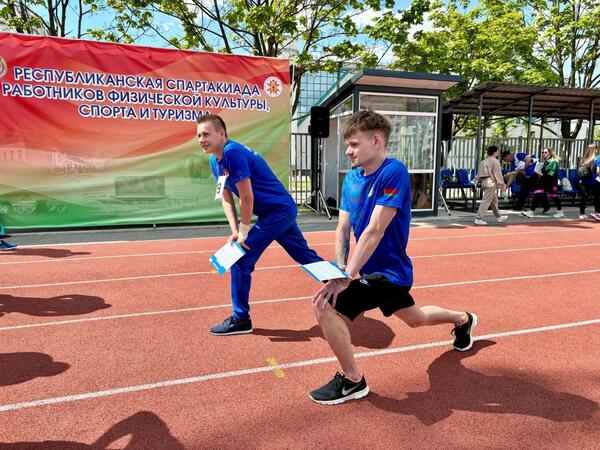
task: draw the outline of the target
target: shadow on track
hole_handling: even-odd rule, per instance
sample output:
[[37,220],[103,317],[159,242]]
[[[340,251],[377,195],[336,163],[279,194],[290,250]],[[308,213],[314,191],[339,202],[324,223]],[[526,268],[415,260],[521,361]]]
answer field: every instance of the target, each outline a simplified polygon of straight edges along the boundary
[[[0,450],[102,450],[111,448],[120,448],[128,450],[154,449],[169,450],[186,450],[171,433],[168,427],[156,414],[146,411],[141,411],[114,425],[92,444],[87,444],[70,441],[48,441],[34,442],[0,443]],[[112,445],[124,438],[129,439],[119,443],[118,447]]]
[[[362,347],[373,349],[380,349],[387,348],[391,343],[395,335],[393,331],[387,324],[382,321],[363,316],[359,317],[349,325],[350,334],[353,346]],[[313,339],[325,339],[319,325],[316,325],[307,330],[273,329],[254,328],[253,334],[267,337],[273,342],[302,342],[309,341]]]
[[589,421],[599,409],[598,403],[581,396],[564,392],[556,392],[522,377],[498,376],[486,375],[467,368],[461,364],[462,360],[475,355],[484,348],[495,345],[494,341],[483,340],[475,342],[471,351],[463,353],[451,350],[446,352],[432,362],[428,369],[430,389],[424,392],[408,392],[406,398],[400,400],[383,396],[373,393],[365,399],[379,409],[405,415],[413,415],[428,427],[449,417],[454,410],[498,414],[519,414],[544,418],[556,422]]
[[51,377],[62,373],[69,369],[70,365],[66,363],[53,361],[52,357],[44,353],[28,352],[21,352],[19,353],[0,353],[0,387],[19,384],[32,380],[39,377]]
[[33,316],[46,317],[67,316],[88,314],[96,311],[102,309],[110,308],[112,305],[105,303],[104,299],[100,297],[80,294],[67,294],[48,298],[28,297],[18,297],[10,295],[4,295],[0,294],[0,317],[9,313],[19,313]]

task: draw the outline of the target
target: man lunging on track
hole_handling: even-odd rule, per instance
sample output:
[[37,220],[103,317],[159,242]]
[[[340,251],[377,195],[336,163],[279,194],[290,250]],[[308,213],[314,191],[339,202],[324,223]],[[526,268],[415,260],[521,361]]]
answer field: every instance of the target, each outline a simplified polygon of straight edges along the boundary
[[[246,254],[231,267],[231,290],[233,314],[221,323],[209,329],[212,335],[230,335],[251,333],[253,331],[249,313],[249,294],[251,286],[251,274],[259,257],[273,241],[278,242],[297,263],[306,264],[323,260],[308,245],[296,223],[297,209],[295,201],[274,174],[264,159],[256,152],[228,138],[225,122],[219,116],[210,114],[200,117],[197,121],[197,134],[200,145],[205,153],[210,155],[210,165],[214,176],[218,183],[217,194],[221,196],[223,208],[231,229],[231,235],[227,242],[236,241],[246,250]],[[238,226],[236,209],[233,194],[240,198],[240,222]],[[258,217],[256,224],[250,229],[251,218],[253,213]]]
[[[472,332],[477,324],[476,314],[449,310],[436,306],[417,307],[409,292],[413,283],[413,270],[412,263],[406,252],[410,225],[411,205],[410,180],[406,167],[399,161],[385,156],[391,129],[390,123],[384,116],[369,110],[363,110],[353,115],[345,127],[344,136],[347,147],[346,154],[351,160],[353,170],[347,174],[343,184],[339,218],[335,242],[337,263],[345,267],[352,280],[333,280],[326,283],[313,298],[315,313],[327,341],[341,365],[342,373],[338,372],[330,382],[310,393],[311,400],[324,404],[336,404],[366,396],[370,390],[364,376],[358,368],[352,350],[350,335],[346,320],[353,320],[365,311],[379,308],[386,317],[394,314],[411,327],[427,326],[448,323],[454,325],[454,350],[467,352],[472,346]],[[348,262],[350,230],[354,230],[357,246]]]

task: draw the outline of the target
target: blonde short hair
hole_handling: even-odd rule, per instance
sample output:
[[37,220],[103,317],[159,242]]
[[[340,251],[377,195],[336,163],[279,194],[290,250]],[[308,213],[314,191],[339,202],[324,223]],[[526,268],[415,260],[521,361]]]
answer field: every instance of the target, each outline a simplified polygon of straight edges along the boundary
[[344,139],[345,139],[357,132],[379,132],[384,140],[384,144],[387,145],[391,132],[391,125],[388,119],[382,115],[369,109],[365,109],[354,113],[344,127]]

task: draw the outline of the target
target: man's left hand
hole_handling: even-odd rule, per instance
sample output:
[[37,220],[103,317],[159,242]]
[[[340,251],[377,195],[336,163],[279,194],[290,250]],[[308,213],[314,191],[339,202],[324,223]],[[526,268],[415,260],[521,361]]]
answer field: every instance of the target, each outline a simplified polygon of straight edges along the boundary
[[330,298],[332,299],[331,306],[335,307],[337,299],[337,296],[349,286],[350,280],[346,279],[335,279],[327,282],[313,297],[313,304],[318,307],[324,309]]

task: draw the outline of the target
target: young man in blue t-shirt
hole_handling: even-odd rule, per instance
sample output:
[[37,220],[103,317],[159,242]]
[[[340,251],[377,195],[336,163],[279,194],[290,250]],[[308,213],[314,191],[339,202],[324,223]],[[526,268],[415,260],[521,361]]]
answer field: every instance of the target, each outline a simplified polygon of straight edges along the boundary
[[[249,295],[251,284],[251,274],[259,257],[273,241],[277,241],[296,262],[306,264],[323,260],[308,245],[296,223],[297,207],[294,200],[272,171],[264,159],[257,153],[234,141],[228,139],[226,125],[221,117],[212,114],[203,116],[197,120],[197,134],[200,145],[205,153],[211,155],[210,164],[213,175],[217,181],[217,197],[221,198],[223,208],[231,230],[228,243],[236,241],[246,250],[246,254],[231,267],[231,290],[233,314],[221,323],[209,329],[212,335],[230,335],[252,333],[252,325],[249,313]],[[240,221],[238,225],[234,194],[240,199]],[[256,224],[250,229],[251,218],[253,213],[258,217]]]
[[510,164],[510,170],[505,176],[506,187],[509,188],[512,184],[517,176],[522,173],[525,168],[525,159],[527,155],[522,152],[512,153],[508,150],[501,151],[501,160]]
[[[369,388],[355,361],[346,319],[353,320],[365,311],[379,308],[385,316],[395,315],[412,327],[449,323],[454,324],[454,350],[465,351],[472,347],[471,331],[478,325],[475,314],[444,309],[436,306],[417,307],[409,292],[413,283],[413,269],[411,261],[406,252],[410,225],[411,207],[410,179],[406,167],[400,161],[384,156],[391,131],[390,122],[383,116],[368,109],[354,114],[345,126],[344,136],[347,147],[346,154],[351,160],[353,169],[344,180],[335,245],[337,263],[345,268],[352,280],[333,280],[326,283],[313,298],[314,310],[325,337],[341,365],[342,373],[338,372],[330,382],[310,393],[310,397],[317,403],[336,404],[368,395]],[[348,261],[350,230],[353,229],[357,245]]]

